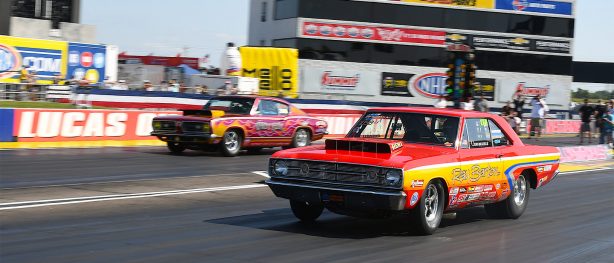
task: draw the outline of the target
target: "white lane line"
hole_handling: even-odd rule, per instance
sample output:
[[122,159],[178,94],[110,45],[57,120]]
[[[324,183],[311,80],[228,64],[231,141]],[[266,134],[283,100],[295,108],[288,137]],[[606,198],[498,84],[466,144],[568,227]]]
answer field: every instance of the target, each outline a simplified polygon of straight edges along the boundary
[[155,178],[132,179],[120,180],[105,181],[95,182],[73,183],[63,184],[43,185],[35,186],[29,186],[6,188],[0,188],[0,190],[13,190],[22,189],[37,188],[60,187],[74,186],[89,185],[105,184],[120,183],[133,182],[150,181],[167,180],[180,179],[197,178],[202,177],[225,176],[231,176],[249,174],[246,172],[242,173],[234,173],[220,174],[202,175],[180,176],[175,176]]
[[579,173],[594,172],[599,171],[610,170],[614,169],[614,168],[610,167],[606,167],[604,168],[598,168],[586,170],[573,171],[563,172],[559,173],[559,175],[575,174]]
[[130,199],[154,197],[186,194],[221,191],[245,189],[254,188],[267,187],[267,185],[261,184],[250,184],[246,185],[228,186],[223,187],[203,188],[180,190],[165,191],[140,193],[107,195],[57,199],[37,200],[31,201],[4,203],[0,203],[0,206],[6,206],[4,207],[0,207],[0,211],[4,210],[8,210],[28,208],[50,206],[95,202]]
[[252,173],[268,178],[270,178],[270,177],[266,171],[253,171]]

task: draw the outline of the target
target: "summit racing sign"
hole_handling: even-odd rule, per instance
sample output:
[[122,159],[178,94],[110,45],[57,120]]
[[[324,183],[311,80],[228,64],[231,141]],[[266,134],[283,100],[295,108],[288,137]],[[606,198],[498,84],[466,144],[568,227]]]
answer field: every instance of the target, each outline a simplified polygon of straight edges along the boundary
[[359,94],[376,95],[379,91],[372,88],[379,85],[381,77],[379,72],[356,70],[350,70],[338,67],[328,67],[322,68],[311,66],[306,66],[301,68],[303,83],[301,87],[302,92],[311,93],[317,93],[328,94],[332,93],[341,94]]
[[155,139],[154,137],[150,136],[152,119],[157,116],[173,114],[179,114],[179,112],[126,111],[100,110],[63,110],[41,109],[15,109],[14,127],[13,134],[20,142],[77,141],[114,140],[132,140]]
[[322,74],[321,83],[324,88],[329,89],[340,89],[355,90],[360,80],[360,73],[353,76],[339,76],[331,75],[333,72],[327,71]]

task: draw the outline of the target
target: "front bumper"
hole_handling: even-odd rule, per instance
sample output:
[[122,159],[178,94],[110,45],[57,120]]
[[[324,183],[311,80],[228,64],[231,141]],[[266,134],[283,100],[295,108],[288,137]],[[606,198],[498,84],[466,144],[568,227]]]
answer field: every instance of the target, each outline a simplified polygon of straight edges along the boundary
[[337,194],[343,196],[342,204],[346,209],[355,210],[376,210],[399,211],[404,210],[407,196],[403,191],[374,191],[368,190],[348,189],[335,186],[317,185],[313,185],[298,183],[283,180],[269,179],[264,182],[269,186],[276,196],[292,200],[314,203],[324,203],[331,202],[322,198],[330,194]]
[[151,135],[156,137],[162,141],[166,142],[189,143],[215,144],[219,142],[220,139],[214,134],[207,134],[203,133],[193,134],[184,134],[170,133],[152,132]]

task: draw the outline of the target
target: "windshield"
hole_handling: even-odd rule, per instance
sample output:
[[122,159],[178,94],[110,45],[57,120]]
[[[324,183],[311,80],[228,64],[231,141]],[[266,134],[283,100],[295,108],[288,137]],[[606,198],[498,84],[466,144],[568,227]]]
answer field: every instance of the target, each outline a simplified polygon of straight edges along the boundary
[[458,132],[459,118],[439,115],[393,112],[368,112],[359,120],[348,134],[347,137],[364,138],[376,138],[383,139],[400,140],[413,143],[420,143],[435,144],[450,147],[454,147]]
[[254,103],[254,99],[248,98],[242,98],[239,97],[235,98],[216,98],[209,100],[203,108],[205,110],[223,110],[228,113],[241,114],[249,114],[251,110]]

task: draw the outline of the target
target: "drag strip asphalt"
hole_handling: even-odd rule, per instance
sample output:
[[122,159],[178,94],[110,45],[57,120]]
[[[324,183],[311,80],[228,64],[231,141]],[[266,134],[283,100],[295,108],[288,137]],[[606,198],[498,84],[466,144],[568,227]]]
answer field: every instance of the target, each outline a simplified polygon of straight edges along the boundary
[[[148,192],[132,193],[116,194],[93,196],[84,196],[64,198],[12,202],[0,203],[0,211],[4,210],[8,210],[60,205],[79,204],[93,202],[98,202],[122,200],[126,199],[145,198],[176,195],[190,194],[208,192],[216,192],[234,190],[238,190],[265,187],[267,186],[263,184],[249,184],[245,185],[239,185],[215,187],[204,188],[182,189],[164,191]],[[563,176],[573,174],[595,172],[611,170],[612,168],[607,167],[605,168],[599,168],[591,170],[563,172],[558,175]],[[145,181],[145,179],[136,181],[123,181],[105,182],[100,184],[119,183]],[[266,172],[262,171],[254,171],[253,173],[264,177],[269,178]],[[49,187],[58,187],[75,186],[75,184],[69,185],[55,185]],[[5,190],[16,190],[25,188],[15,188],[13,189],[2,189]],[[180,177],[172,179],[183,179],[186,177]],[[94,183],[87,183],[87,185],[94,185]],[[228,175],[216,175],[219,176],[230,176]],[[35,188],[40,188],[43,186],[39,186]],[[189,177],[194,179],[194,176]],[[4,194],[2,196],[7,197]]]
[[[3,167],[0,182],[0,207],[33,206],[24,208],[0,210],[0,262],[9,262],[266,262],[583,262],[614,262],[614,171],[610,169],[563,173],[547,186],[530,192],[528,209],[518,220],[497,220],[488,218],[480,206],[457,212],[456,218],[444,218],[438,232],[431,236],[417,236],[411,232],[407,218],[399,215],[388,219],[359,219],[325,212],[315,224],[301,224],[292,214],[287,200],[276,198],[263,183],[269,152],[261,155],[246,155],[233,158],[220,157],[213,154],[187,153],[183,156],[168,155],[163,147],[99,149],[23,150],[0,152],[0,163]],[[63,202],[76,202],[62,205],[49,205]],[[131,171],[142,175],[130,176]]]

